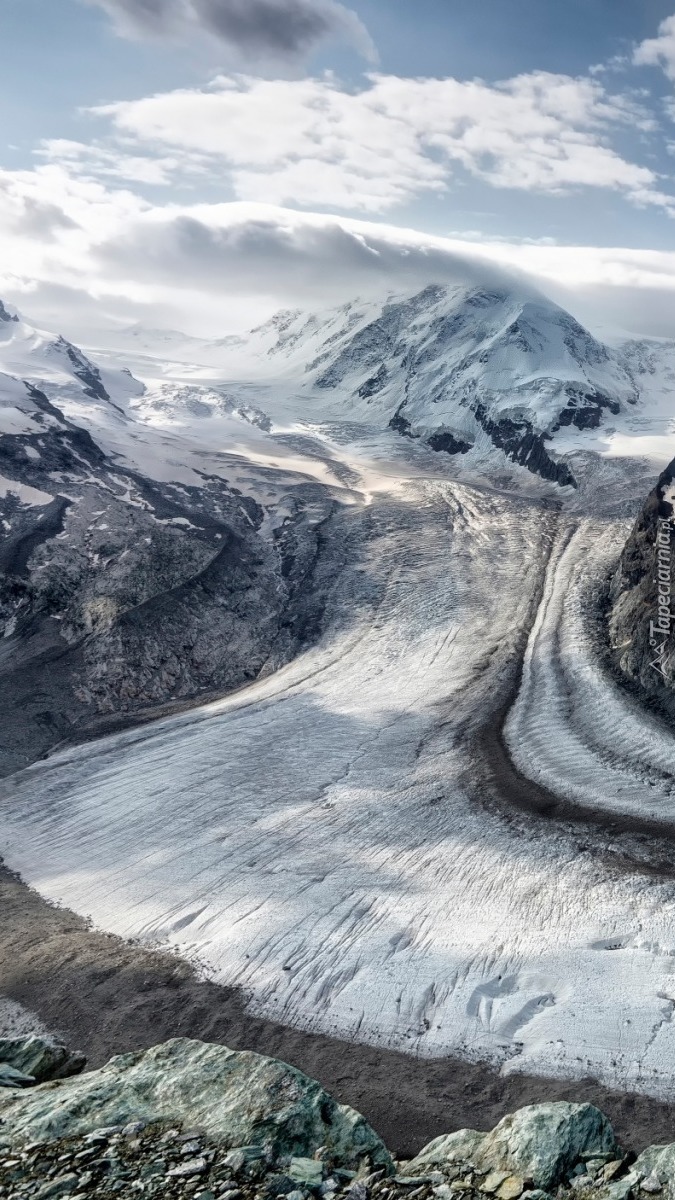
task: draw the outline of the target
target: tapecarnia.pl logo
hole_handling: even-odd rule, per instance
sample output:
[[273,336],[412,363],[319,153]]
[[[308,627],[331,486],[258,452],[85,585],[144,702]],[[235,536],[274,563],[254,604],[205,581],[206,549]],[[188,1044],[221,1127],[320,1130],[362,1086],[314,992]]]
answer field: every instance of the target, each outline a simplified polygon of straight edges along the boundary
[[669,640],[675,617],[672,610],[672,540],[673,518],[659,518],[657,526],[656,547],[656,570],[655,581],[657,585],[657,606],[656,617],[650,621],[650,647],[652,651],[651,668],[665,680]]

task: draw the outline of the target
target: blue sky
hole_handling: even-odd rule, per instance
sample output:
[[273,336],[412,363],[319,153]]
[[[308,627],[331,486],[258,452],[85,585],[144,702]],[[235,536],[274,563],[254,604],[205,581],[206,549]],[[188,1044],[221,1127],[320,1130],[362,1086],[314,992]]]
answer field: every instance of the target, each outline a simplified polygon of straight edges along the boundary
[[[4,270],[11,291],[46,273],[52,287],[77,288],[77,254],[110,264],[110,239],[133,240],[137,223],[163,224],[173,255],[188,219],[209,230],[232,228],[247,203],[399,227],[475,245],[618,247],[650,254],[675,252],[675,0],[364,0],[150,0],[0,0],[0,81],[5,142],[0,141],[0,176],[11,217],[13,263]],[[146,272],[125,285],[134,302],[142,303],[151,286]],[[668,274],[671,265],[660,259],[657,273]],[[295,44],[286,29],[300,30]]]
[[[101,131],[80,109],[183,87],[200,87],[226,65],[256,73],[261,64],[229,58],[216,40],[168,41],[116,37],[109,16],[97,5],[65,0],[0,0],[0,75],[5,129],[12,137],[1,153],[5,167],[31,165],[37,143],[48,138],[87,140]],[[633,46],[654,35],[661,21],[675,10],[674,0],[567,0],[550,4],[537,0],[387,0],[358,0],[353,6],[369,31],[378,52],[377,70],[387,74],[498,80],[537,70],[575,75],[587,74],[589,67],[631,54]],[[636,209],[615,193],[574,187],[561,196],[488,188],[459,172],[449,192],[396,206],[397,219],[440,233],[467,230],[508,237],[549,237],[558,240],[641,246],[673,246],[675,224],[665,213]],[[621,128],[615,141],[624,152],[664,173],[675,192],[675,159],[664,150],[669,133],[675,141],[675,126],[664,120],[665,129],[649,136]],[[373,66],[339,41],[320,47],[303,62],[291,64],[294,75],[332,69],[354,84]],[[662,121],[661,101],[673,88],[654,67],[633,68],[606,77],[616,90],[646,88],[651,93],[646,102]],[[202,195],[211,199],[231,199],[226,179],[203,181]],[[172,185],[180,192],[179,176]]]

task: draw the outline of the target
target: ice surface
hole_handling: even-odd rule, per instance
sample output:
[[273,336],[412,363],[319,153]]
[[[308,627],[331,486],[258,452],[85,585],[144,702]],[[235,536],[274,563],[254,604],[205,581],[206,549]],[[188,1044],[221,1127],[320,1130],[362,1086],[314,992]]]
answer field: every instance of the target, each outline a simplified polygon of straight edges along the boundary
[[[155,479],[196,487],[211,472],[263,502],[282,497],[300,480],[316,481],[349,506],[365,528],[363,561],[346,568],[334,603],[341,616],[321,643],[282,670],[217,704],[54,756],[2,784],[2,855],[43,895],[89,916],[101,928],[175,948],[197,959],[215,980],[244,988],[253,1009],[290,1023],[430,1055],[452,1052],[491,1060],[505,1069],[584,1077],[675,1098],[675,886],[668,871],[648,870],[619,851],[613,831],[522,812],[500,778],[498,715],[513,700],[505,732],[523,794],[532,780],[583,814],[674,824],[675,740],[617,690],[595,655],[593,595],[618,556],[629,527],[626,496],[637,502],[644,481],[632,457],[648,457],[654,474],[673,452],[673,348],[641,343],[617,350],[582,376],[590,386],[609,378],[622,403],[597,429],[559,431],[556,452],[570,451],[588,481],[574,499],[509,462],[481,432],[468,455],[436,454],[387,429],[393,389],[372,404],[358,394],[360,364],[351,359],[334,388],[318,386],[319,366],[307,372],[308,355],[332,338],[333,356],[374,316],[358,304],[315,320],[290,314],[255,334],[251,342],[195,344],[169,339],[189,361],[153,360],[159,337],[138,338],[131,382],[114,354],[97,357],[112,403],[87,395],[45,338],[27,333],[1,365],[22,364],[68,418],[87,428],[108,457]],[[579,337],[545,312],[528,312],[527,341],[541,340],[525,371],[516,311],[498,299],[488,366],[496,407],[512,407],[514,371],[529,383],[528,412],[545,425],[553,410],[547,363],[568,353],[570,378],[581,369],[564,339]],[[415,419],[433,415],[422,371]],[[16,386],[7,411],[22,414]],[[602,359],[602,347],[589,342],[583,353]],[[463,387],[469,377],[466,356],[458,366]],[[522,677],[516,698],[516,667],[524,652]]]
[[[504,818],[495,806],[473,735],[508,694],[517,644],[529,626],[546,575],[529,651],[526,677],[511,723],[525,720],[525,770],[552,778],[576,761],[574,705],[531,694],[530,672],[546,685],[558,660],[551,637],[571,638],[559,599],[574,574],[591,527],[574,528],[526,502],[483,494],[456,484],[409,484],[404,497],[372,504],[367,574],[379,589],[377,610],[356,602],[348,625],[280,672],[228,699],[143,730],[56,755],[3,784],[4,851],[9,864],[50,899],[67,904],[105,929],[181,949],[199,960],[216,981],[245,988],[252,1008],[288,1022],[429,1055],[457,1052],[519,1069],[602,1080],[672,1097],[675,1042],[672,1030],[675,887],[586,853],[563,827]],[[646,728],[651,741],[643,746],[639,714],[627,713],[610,755],[595,726],[621,702],[588,662],[587,651],[572,644],[563,656],[594,694],[579,787],[599,788],[604,768],[630,785],[625,795],[604,794],[606,807],[640,802],[664,813],[671,803],[636,762],[673,763],[673,738]],[[623,522],[605,522],[594,567],[600,572],[626,532]]]

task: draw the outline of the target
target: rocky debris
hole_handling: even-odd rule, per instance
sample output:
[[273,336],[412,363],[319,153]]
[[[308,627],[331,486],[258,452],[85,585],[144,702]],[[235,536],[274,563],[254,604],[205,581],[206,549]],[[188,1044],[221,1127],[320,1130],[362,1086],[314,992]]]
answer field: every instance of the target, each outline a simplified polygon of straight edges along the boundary
[[650,494],[626,544],[609,590],[609,635],[614,661],[624,675],[662,705],[671,715],[675,715],[675,620],[673,616],[673,564],[675,560],[673,533],[675,526],[675,459],[664,471]]
[[0,1196],[5,1200],[78,1200],[98,1196],[155,1196],[196,1200],[521,1200],[642,1200],[652,1195],[675,1200],[675,1145],[649,1147],[637,1158],[618,1149],[609,1121],[593,1105],[562,1102],[528,1106],[504,1118],[489,1134],[465,1129],[433,1140],[411,1161],[394,1163],[382,1142],[356,1111],[337,1104],[318,1084],[280,1061],[178,1038],[148,1051],[116,1057],[101,1070],[0,1095]]
[[365,1156],[389,1173],[393,1165],[385,1147],[358,1112],[338,1104],[316,1083],[286,1064],[252,1053],[185,1039],[175,1039],[151,1049],[115,1057],[100,1070],[28,1090],[0,1095],[0,1118],[13,1141],[42,1141],[54,1138],[92,1134],[100,1127],[127,1124],[132,1121],[190,1123],[226,1149],[257,1146],[276,1159],[284,1155],[310,1159],[319,1145],[341,1168],[357,1168]]
[[[74,1200],[99,1196],[135,1196],[188,1197],[192,1200],[273,1200],[280,1196],[292,1200],[339,1200],[353,1200],[357,1171],[336,1167],[327,1152],[320,1147],[315,1158],[302,1161],[286,1154],[275,1158],[268,1148],[246,1146],[225,1153],[220,1144],[200,1131],[170,1123],[137,1121],[93,1130],[90,1134],[76,1135],[54,1140],[38,1140],[21,1147],[2,1145],[2,1131],[0,1127],[0,1195],[4,1198],[40,1200],[62,1197]],[[358,1178],[372,1178],[372,1164],[364,1160]],[[311,1172],[298,1170],[298,1163],[311,1163]],[[407,1196],[411,1189],[397,1189]],[[369,1197],[371,1188],[363,1188]]]
[[64,1045],[56,1041],[34,1035],[15,1038],[0,1038],[0,1086],[14,1086],[39,1083],[65,1078],[81,1073],[86,1063],[85,1056],[78,1051],[71,1051]]

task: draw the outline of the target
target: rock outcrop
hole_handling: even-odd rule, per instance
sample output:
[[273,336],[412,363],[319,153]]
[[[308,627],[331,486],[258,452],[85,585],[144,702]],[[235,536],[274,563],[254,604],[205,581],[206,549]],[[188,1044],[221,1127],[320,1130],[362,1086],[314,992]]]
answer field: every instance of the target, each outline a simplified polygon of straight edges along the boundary
[[675,622],[673,598],[673,532],[675,528],[675,459],[664,471],[647,500],[630,535],[611,585],[609,625],[612,651],[619,669],[645,692],[656,698],[675,716]]
[[[238,1200],[483,1200],[612,1200],[641,1200],[652,1195],[675,1200],[675,1145],[649,1147],[638,1158],[618,1148],[610,1123],[593,1105],[562,1102],[528,1106],[504,1118],[489,1134],[465,1129],[433,1140],[408,1162],[394,1163],[381,1140],[356,1111],[335,1102],[319,1084],[278,1060],[178,1038],[147,1051],[117,1056],[100,1070],[0,1094],[0,1194],[18,1200],[119,1195]],[[38,1047],[26,1044],[26,1055],[36,1055]],[[18,1038],[11,1053],[21,1056]]]
[[383,1143],[355,1110],[336,1103],[320,1085],[284,1063],[249,1052],[177,1038],[146,1051],[117,1056],[101,1069],[42,1086],[0,1094],[0,1114],[4,1134],[14,1142],[31,1142],[91,1134],[101,1127],[124,1126],[131,1122],[184,1124],[201,1130],[223,1150],[257,1147],[273,1160],[285,1157],[311,1157],[319,1147],[339,1166],[355,1170],[364,1159],[391,1172],[392,1161]]
[[562,1183],[578,1163],[594,1159],[606,1161],[616,1158],[619,1152],[609,1121],[593,1105],[558,1102],[526,1107],[505,1117],[490,1134],[482,1134],[472,1130],[465,1130],[437,1139],[424,1148],[405,1170],[412,1174],[422,1174],[430,1169],[463,1160],[472,1162],[480,1169],[493,1175],[499,1174],[505,1179],[513,1176],[545,1190]]
[[[73,1076],[82,1072],[86,1063],[85,1055],[77,1051],[72,1051],[59,1042],[31,1035],[26,1037],[0,1039],[0,1085],[16,1086],[21,1083],[25,1084],[42,1083]],[[14,1084],[10,1082],[13,1071],[19,1077]]]

